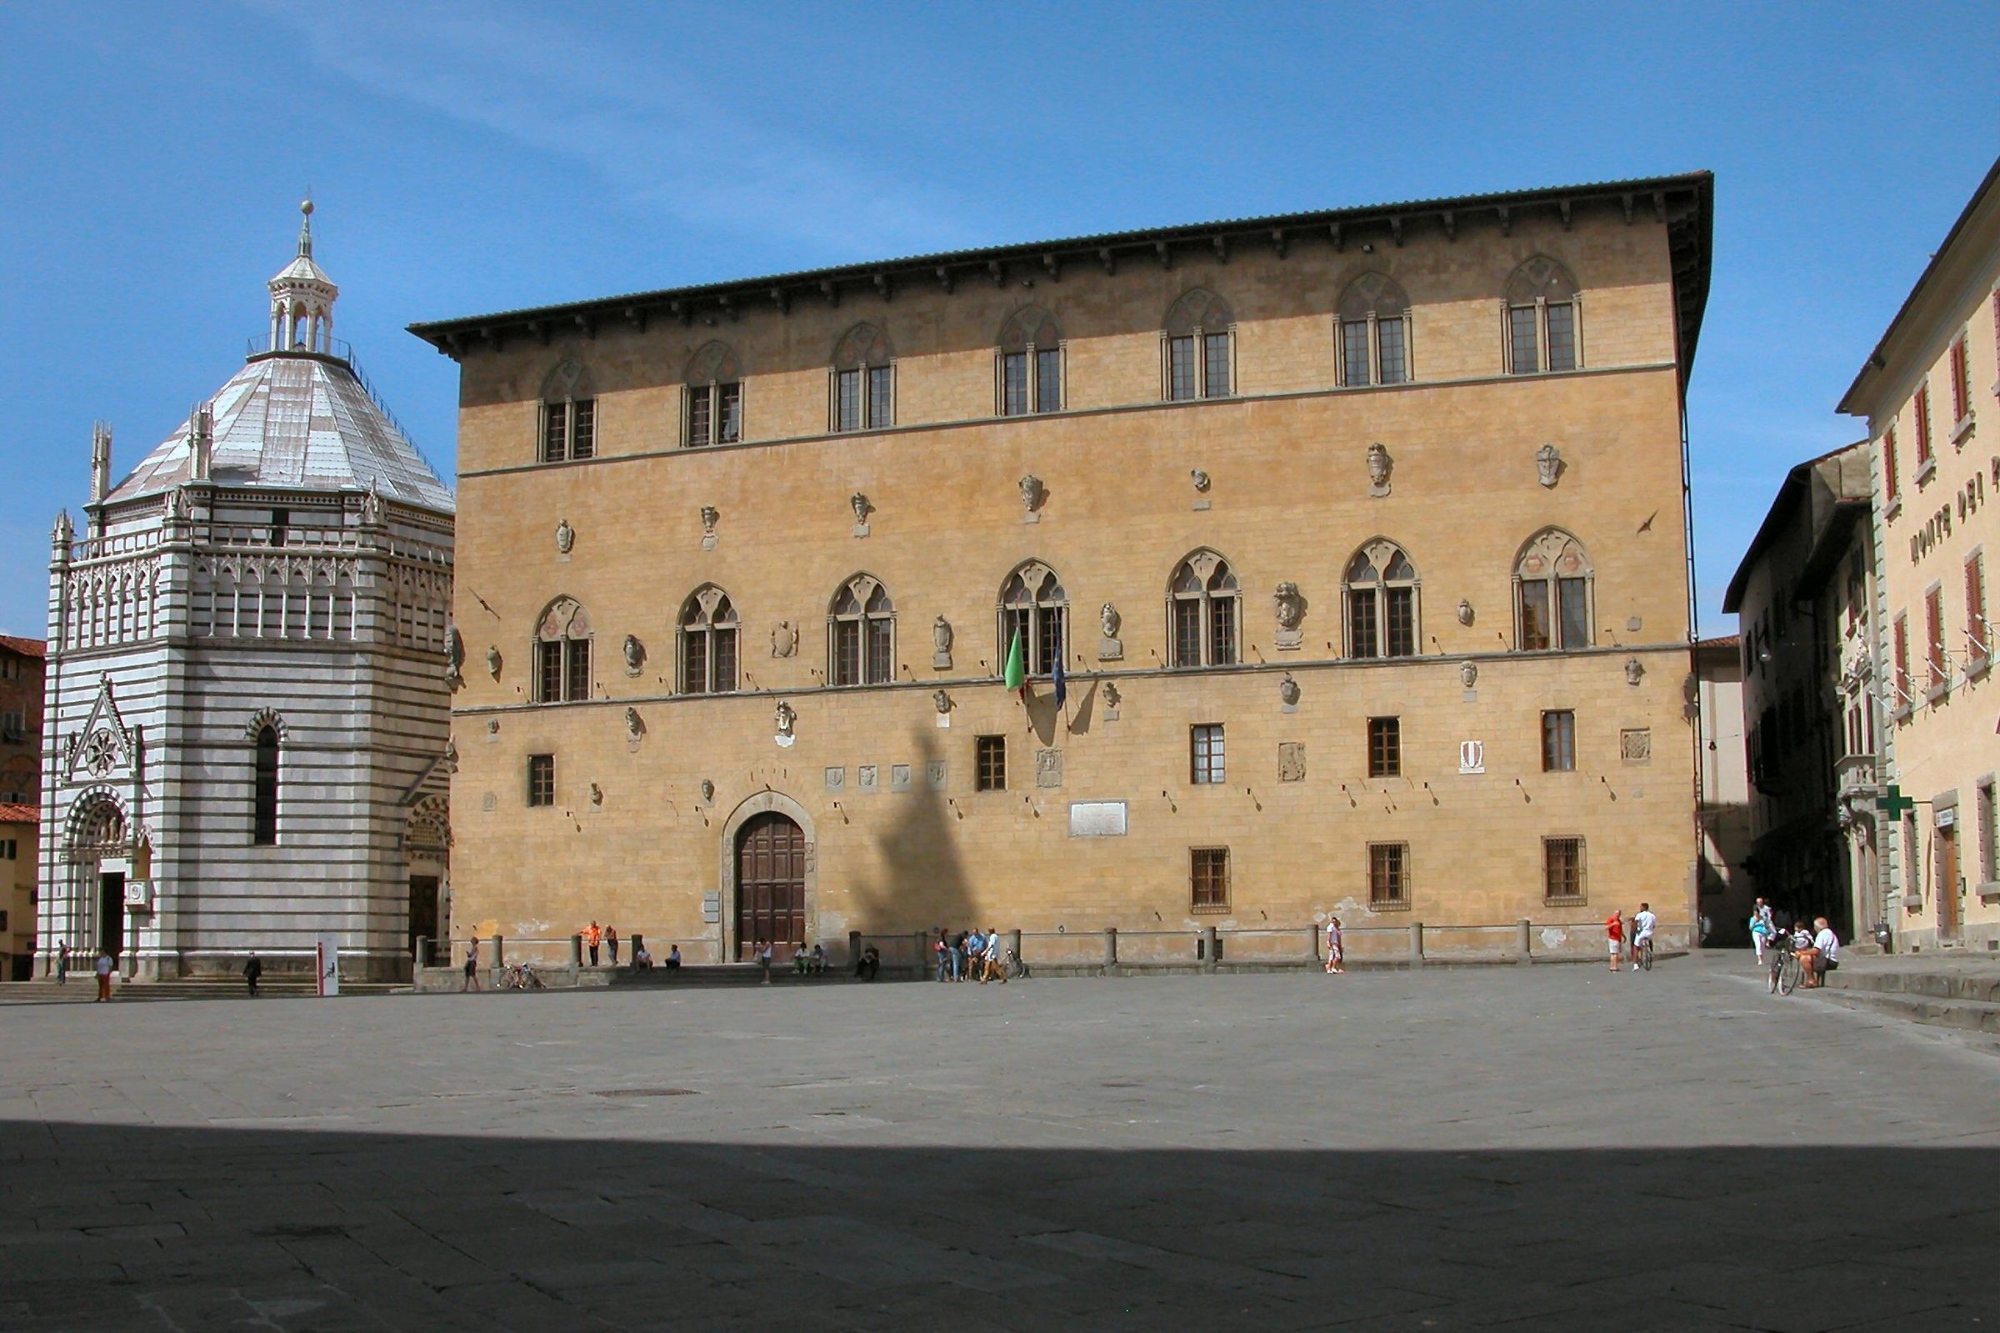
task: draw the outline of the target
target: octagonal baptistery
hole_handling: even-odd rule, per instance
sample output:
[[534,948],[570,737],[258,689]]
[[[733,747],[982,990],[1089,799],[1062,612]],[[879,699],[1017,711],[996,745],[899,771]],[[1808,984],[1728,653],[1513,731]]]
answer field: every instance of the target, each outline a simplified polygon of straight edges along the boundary
[[450,711],[454,497],[376,397],[332,328],[337,289],[313,260],[310,203],[294,260],[269,282],[270,326],[236,374],[114,487],[109,427],[96,428],[83,531],[63,511],[52,537],[38,949],[45,973],[63,944],[81,955],[110,951],[125,976],[149,979],[238,972],[254,950],[269,975],[313,971],[323,945],[337,949],[339,973],[353,980],[407,977],[415,937],[436,935],[448,892]]

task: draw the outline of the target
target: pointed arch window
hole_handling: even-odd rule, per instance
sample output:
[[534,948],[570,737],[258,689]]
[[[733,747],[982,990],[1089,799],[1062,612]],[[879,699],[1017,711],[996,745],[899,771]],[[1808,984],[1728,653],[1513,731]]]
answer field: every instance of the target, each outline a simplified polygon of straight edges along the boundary
[[574,363],[566,361],[549,374],[544,384],[541,410],[540,461],[557,462],[588,459],[595,456],[595,395],[588,373]]
[[252,832],[254,846],[276,845],[279,795],[279,739],[276,727],[267,723],[257,730],[255,741]]
[[722,342],[709,342],[693,356],[685,377],[683,422],[685,447],[698,447],[739,442],[743,437],[743,384],[735,353]]
[[728,596],[719,588],[708,584],[687,598],[680,617],[681,690],[689,694],[734,692],[737,688],[739,629],[737,614]]
[[1536,535],[1521,551],[1514,572],[1518,651],[1577,650],[1593,645],[1593,571],[1585,551],[1572,535],[1552,527]]
[[536,674],[535,702],[550,703],[589,700],[592,685],[591,664],[593,631],[587,611],[574,598],[562,597],[551,604],[539,623],[535,648]]
[[859,573],[842,586],[833,601],[829,616],[829,677],[835,686],[882,684],[894,681],[894,606],[886,590],[875,577]]
[[1029,675],[1050,675],[1066,650],[1068,597],[1053,569],[1037,561],[1022,564],[1005,582],[1000,593],[1000,628],[998,662],[1006,662],[1014,636],[1019,633],[1024,647],[1024,668]]
[[1364,273],[1349,284],[1339,303],[1337,319],[1342,386],[1350,387],[1401,384],[1413,378],[1407,298],[1396,281],[1381,273]]
[[1414,657],[1420,638],[1417,571],[1399,546],[1383,538],[1365,544],[1351,560],[1345,573],[1344,584],[1348,657],[1356,659]]
[[1240,658],[1238,642],[1240,591],[1238,580],[1228,563],[1214,551],[1203,550],[1190,555],[1177,566],[1169,588],[1171,666],[1178,667],[1234,665]]
[[881,430],[894,425],[894,378],[893,353],[885,334],[874,325],[862,323],[849,330],[836,346],[830,378],[830,420],[833,431]]
[[1227,303],[1213,293],[1198,288],[1181,295],[1168,310],[1162,332],[1163,398],[1169,402],[1229,396],[1234,390],[1234,315]]
[[1580,292],[1571,273],[1553,258],[1537,255],[1521,265],[1507,282],[1503,304],[1504,363],[1509,374],[1526,374],[1576,370],[1581,364]]
[[1061,333],[1051,317],[1038,309],[1026,308],[1011,316],[1001,330],[996,357],[996,394],[1000,415],[1013,416],[1061,411],[1064,400],[1064,359]]

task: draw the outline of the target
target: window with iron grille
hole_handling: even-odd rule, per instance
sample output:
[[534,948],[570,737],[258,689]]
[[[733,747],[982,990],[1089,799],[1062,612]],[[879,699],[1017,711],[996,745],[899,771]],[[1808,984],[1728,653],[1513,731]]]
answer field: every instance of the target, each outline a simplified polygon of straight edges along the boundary
[[1002,735],[983,735],[975,738],[975,791],[1006,791],[1007,780],[1006,737]]
[[1230,901],[1229,858],[1228,848],[1192,848],[1191,853],[1191,907],[1198,911],[1227,910]]
[[1547,710],[1542,713],[1542,767],[1544,772],[1566,772],[1575,770],[1575,719],[1573,710]]
[[713,382],[704,384],[690,384],[687,389],[686,437],[684,442],[689,448],[740,442],[742,436],[742,386],[740,382]]
[[545,402],[543,408],[542,462],[552,462],[589,459],[594,456],[594,399],[582,398]]
[[1401,775],[1400,719],[1396,717],[1372,717],[1367,720],[1368,774],[1370,778],[1394,777]]
[[1546,837],[1542,840],[1544,855],[1545,902],[1551,904],[1576,904],[1586,901],[1584,873],[1584,840],[1580,837]]
[[527,789],[527,804],[532,807],[553,806],[555,802],[555,759],[552,753],[528,756]]
[[1408,907],[1410,898],[1409,851],[1407,842],[1369,843],[1367,847],[1370,901],[1371,907],[1378,909]]
[[1191,782],[1198,785],[1225,783],[1225,756],[1224,729],[1221,724],[1200,724],[1190,728]]

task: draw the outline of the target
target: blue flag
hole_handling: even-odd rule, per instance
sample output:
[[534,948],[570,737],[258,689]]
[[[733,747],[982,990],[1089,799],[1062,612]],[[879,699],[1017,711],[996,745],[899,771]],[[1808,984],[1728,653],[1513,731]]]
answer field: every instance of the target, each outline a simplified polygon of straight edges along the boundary
[[1066,683],[1062,658],[1059,653],[1053,662],[1052,677],[1055,707],[1059,711],[1063,710],[1066,700]]

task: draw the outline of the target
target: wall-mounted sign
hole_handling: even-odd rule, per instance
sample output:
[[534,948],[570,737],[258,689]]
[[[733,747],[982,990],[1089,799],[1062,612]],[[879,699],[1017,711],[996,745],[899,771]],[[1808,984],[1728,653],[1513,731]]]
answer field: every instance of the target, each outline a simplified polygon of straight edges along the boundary
[[1127,832],[1127,803],[1120,801],[1106,802],[1074,802],[1069,807],[1069,833],[1073,837],[1125,836]]

